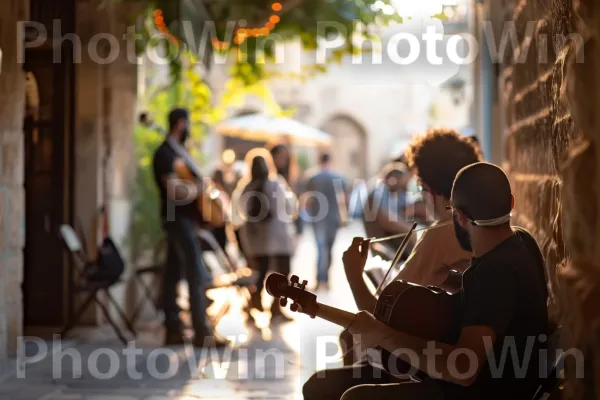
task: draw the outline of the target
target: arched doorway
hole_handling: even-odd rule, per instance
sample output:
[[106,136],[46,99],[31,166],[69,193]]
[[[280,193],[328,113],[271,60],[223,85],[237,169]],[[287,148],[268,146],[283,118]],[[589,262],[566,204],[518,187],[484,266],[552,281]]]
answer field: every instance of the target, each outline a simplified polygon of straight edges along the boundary
[[334,168],[350,179],[366,178],[367,174],[367,147],[366,132],[362,126],[355,120],[351,117],[343,115],[336,115],[325,122],[321,129],[329,134],[333,137],[332,150],[332,163]]

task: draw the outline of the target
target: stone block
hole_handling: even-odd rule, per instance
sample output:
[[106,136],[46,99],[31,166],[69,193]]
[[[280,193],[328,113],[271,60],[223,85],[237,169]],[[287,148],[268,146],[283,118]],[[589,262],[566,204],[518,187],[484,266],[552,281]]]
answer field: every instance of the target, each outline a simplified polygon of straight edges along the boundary
[[9,238],[9,247],[20,253],[20,249],[24,246],[25,240],[25,205],[24,190],[18,186],[11,189],[9,196],[7,223]]
[[[23,154],[23,136],[20,123],[16,129],[0,131],[0,185],[21,185],[23,182],[24,163]],[[0,120],[0,127],[4,122]],[[6,122],[10,123],[13,121],[8,121]]]
[[5,187],[0,187],[0,260],[4,258],[8,254],[9,250],[9,222],[10,218],[9,213],[9,198],[10,198],[8,189]]
[[5,306],[4,311],[0,313],[0,319],[3,324],[4,322],[6,346],[9,356],[14,356],[16,349],[17,338],[21,335],[23,322],[22,314],[23,306],[21,285],[23,273],[23,257],[21,251],[17,251],[3,261],[3,279],[4,288],[3,293]]
[[16,356],[18,339],[23,335],[23,309],[21,303],[17,306],[12,306],[9,310],[7,321],[7,350],[9,356],[12,357]]
[[13,305],[20,304],[22,299],[22,290],[21,286],[23,279],[23,255],[21,249],[13,251],[10,256],[3,260],[4,268],[4,274],[3,279],[6,285],[5,292],[6,304]]

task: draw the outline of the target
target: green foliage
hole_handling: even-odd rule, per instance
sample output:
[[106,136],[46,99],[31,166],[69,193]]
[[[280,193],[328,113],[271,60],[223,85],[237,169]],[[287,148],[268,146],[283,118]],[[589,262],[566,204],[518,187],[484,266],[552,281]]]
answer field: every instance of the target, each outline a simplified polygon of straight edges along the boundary
[[[266,84],[258,82],[249,87],[243,78],[235,77],[228,81],[218,102],[214,104],[212,93],[209,86],[196,71],[197,61],[192,54],[186,53],[181,59],[181,71],[178,75],[178,80],[162,86],[151,88],[146,99],[140,99],[141,107],[157,118],[155,122],[166,131],[168,127],[167,115],[173,107],[184,107],[190,110],[191,125],[190,130],[190,154],[200,166],[206,161],[200,151],[202,142],[207,134],[207,128],[226,118],[228,108],[241,106],[246,96],[254,96],[262,100],[268,113],[275,115],[288,115],[290,111],[283,111],[276,102]],[[134,261],[138,261],[141,257],[150,256],[156,263],[164,257],[163,236],[159,212],[160,204],[152,166],[152,159],[154,152],[165,138],[163,134],[145,127],[138,125],[134,132],[135,157],[137,161],[133,195],[133,212],[130,236],[128,243]]]
[[130,234],[128,243],[131,253],[132,261],[137,262],[141,257],[150,256],[154,263],[159,263],[164,257],[162,251],[163,235],[159,212],[160,202],[157,188],[154,179],[152,164],[152,154],[164,139],[163,135],[157,132],[141,126],[137,126],[134,131],[135,154],[137,162],[136,174],[133,193],[133,211]]
[[[278,0],[284,7],[279,13],[280,20],[267,36],[248,37],[241,42],[235,41],[235,31],[239,28],[259,29],[264,27],[274,13],[271,8],[274,0],[254,0],[250,1],[230,0],[216,0],[204,3],[214,23],[214,29],[211,33],[222,43],[223,47],[214,47],[214,52],[232,57],[234,66],[232,70],[233,76],[240,78],[249,86],[255,84],[267,76],[265,72],[265,64],[274,57],[275,43],[291,39],[300,38],[304,48],[308,50],[317,48],[318,40],[332,34],[341,36],[344,40],[345,44],[332,53],[330,62],[340,62],[344,54],[354,54],[361,49],[355,48],[351,39],[358,27],[374,24],[385,24],[391,21],[402,21],[398,15],[385,15],[375,4],[389,4],[389,0]],[[141,40],[136,41],[138,51],[142,52],[149,46],[160,46],[176,54],[183,54],[184,43],[174,44],[160,36],[155,24],[153,14],[156,9],[165,10],[165,24],[170,28],[174,21],[170,21],[171,16],[178,15],[175,11],[179,0],[146,0],[147,7],[144,11],[145,22],[141,26]],[[170,61],[175,81],[182,70],[181,57],[176,57]],[[325,71],[323,66],[311,70],[310,75]],[[238,21],[245,21],[246,25],[241,25]],[[124,2],[133,0],[114,0]],[[201,36],[198,31],[195,36]]]

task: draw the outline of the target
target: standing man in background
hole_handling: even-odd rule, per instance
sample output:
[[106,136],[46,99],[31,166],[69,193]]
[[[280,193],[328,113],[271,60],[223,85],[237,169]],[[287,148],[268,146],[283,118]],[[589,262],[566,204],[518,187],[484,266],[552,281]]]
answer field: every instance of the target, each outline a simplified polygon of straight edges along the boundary
[[196,347],[225,347],[228,342],[214,337],[214,330],[207,318],[208,299],[205,293],[206,289],[212,285],[212,277],[202,258],[202,250],[196,232],[196,222],[200,217],[195,202],[188,202],[190,193],[198,193],[204,190],[203,182],[200,178],[195,182],[182,182],[175,171],[175,161],[188,156],[185,145],[190,135],[190,121],[188,109],[175,108],[168,115],[169,133],[165,140],[154,153],[153,162],[153,171],[161,202],[160,214],[167,241],[167,262],[163,279],[163,307],[165,315],[165,346],[184,344],[183,325],[179,317],[179,308],[177,304],[177,288],[183,272],[188,284],[190,308],[195,336],[193,342]]
[[332,260],[332,248],[339,228],[347,222],[347,186],[343,176],[331,170],[331,155],[325,152],[320,157],[318,170],[308,179],[306,189],[304,205],[315,236],[318,254],[317,265],[317,288],[328,289],[329,271]]

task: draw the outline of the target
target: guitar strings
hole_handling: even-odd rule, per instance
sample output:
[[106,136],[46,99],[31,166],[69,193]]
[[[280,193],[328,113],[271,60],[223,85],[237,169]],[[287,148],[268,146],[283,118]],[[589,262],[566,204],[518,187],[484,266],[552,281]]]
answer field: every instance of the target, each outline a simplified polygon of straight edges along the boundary
[[[377,288],[374,295],[376,297],[386,281],[390,273],[394,267],[398,262],[405,249],[408,244],[411,234],[416,230],[417,223],[415,222],[412,226],[408,233],[406,233],[404,238],[396,253],[393,260],[384,277]],[[354,353],[357,348],[362,344],[358,341],[352,348],[347,351],[342,355],[342,359],[346,357],[349,354]],[[352,323],[347,327],[345,328],[346,332],[354,322],[353,320]]]
[[[381,238],[377,238],[373,239],[370,243],[380,242],[402,237],[405,237],[394,257],[390,266],[383,279],[379,285],[375,292],[375,296],[376,296],[386,281],[390,273],[399,260],[400,257],[404,251],[410,237],[412,233],[434,229],[449,225],[453,222],[451,221],[447,221],[437,225],[419,229],[415,229],[417,225],[416,221],[411,228],[407,233],[399,234]],[[360,347],[361,344],[359,340],[353,347],[349,349],[342,355],[341,359],[345,358],[349,354],[354,353],[356,349]],[[348,327],[345,329],[347,332]]]

